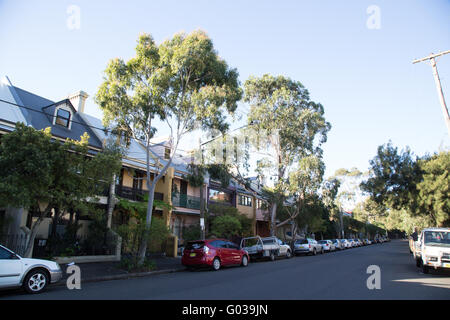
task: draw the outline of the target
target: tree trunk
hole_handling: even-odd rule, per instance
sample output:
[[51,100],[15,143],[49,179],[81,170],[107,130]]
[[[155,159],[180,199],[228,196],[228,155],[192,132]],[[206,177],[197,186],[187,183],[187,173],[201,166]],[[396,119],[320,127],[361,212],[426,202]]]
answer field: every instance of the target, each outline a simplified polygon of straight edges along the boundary
[[271,213],[271,220],[270,235],[272,236],[276,236],[276,218],[277,202],[273,203]]
[[146,229],[144,234],[142,237],[141,242],[139,246],[138,259],[138,264],[141,265],[143,264],[145,260],[147,247],[148,243],[148,234],[151,224],[153,208],[154,197],[154,193],[156,186],[156,181],[154,181],[149,187],[149,194],[147,206],[146,223]]
[[112,181],[109,187],[108,201],[107,214],[107,228],[110,229],[111,229],[112,223],[112,216],[115,205],[115,184],[116,176],[114,173]]
[[36,222],[32,226],[28,241],[27,248],[24,254],[24,258],[32,258],[32,256],[34,245],[34,241],[37,234],[38,228],[43,219],[43,215],[41,213],[41,215]]
[[203,218],[203,226],[201,226],[201,240],[205,240],[205,230],[206,226],[205,215],[204,194],[204,188],[203,181],[200,187],[200,216],[201,222]]

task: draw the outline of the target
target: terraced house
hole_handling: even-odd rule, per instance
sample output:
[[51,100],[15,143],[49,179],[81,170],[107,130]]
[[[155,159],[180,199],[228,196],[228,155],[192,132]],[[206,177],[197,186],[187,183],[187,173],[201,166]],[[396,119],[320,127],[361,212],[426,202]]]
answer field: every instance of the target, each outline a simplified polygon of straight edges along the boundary
[[[59,101],[53,101],[14,86],[7,77],[0,82],[0,98],[10,103],[0,103],[0,133],[4,134],[14,130],[15,123],[22,122],[39,130],[49,127],[54,138],[63,141],[67,138],[78,140],[86,132],[90,135],[89,148],[92,153],[100,151],[110,134],[103,127],[101,120],[83,112],[88,95],[81,90]],[[185,177],[189,174],[188,166],[193,160],[190,155],[176,154],[165,176],[158,181],[155,192],[155,199],[171,205],[162,207],[153,207],[153,215],[164,220],[172,233],[174,243],[183,242],[183,230],[192,225],[199,225],[200,217],[200,188],[191,186]],[[261,195],[261,185],[253,178],[248,189],[232,180],[227,188],[223,188],[219,182],[211,179],[203,187],[206,206],[217,204],[236,207],[243,214],[252,219],[253,233],[263,236],[268,234],[267,208],[262,205],[265,201]],[[105,188],[105,192],[99,196],[97,207],[107,212],[108,199],[120,198],[132,201],[142,201],[148,190],[146,182],[146,150],[141,141],[131,140],[122,161],[122,168],[116,179],[114,188]],[[82,226],[76,234],[81,238],[86,237],[91,222],[89,217],[77,215],[76,212],[67,212],[56,223],[49,217],[40,225],[37,238],[41,243],[49,238],[52,228],[56,227],[57,232],[63,234],[65,225],[75,215],[78,222]],[[8,226],[7,230],[0,230],[4,234],[25,236],[35,221],[33,213],[21,208],[2,208],[0,212],[0,219],[12,216],[13,220]],[[167,162],[171,151],[168,146],[167,138],[152,139],[150,174],[151,180]],[[113,228],[126,221],[126,217],[122,216],[119,210],[114,210],[111,221],[108,227]],[[168,255],[176,255],[176,250],[171,250]],[[109,197],[112,189],[115,197]]]

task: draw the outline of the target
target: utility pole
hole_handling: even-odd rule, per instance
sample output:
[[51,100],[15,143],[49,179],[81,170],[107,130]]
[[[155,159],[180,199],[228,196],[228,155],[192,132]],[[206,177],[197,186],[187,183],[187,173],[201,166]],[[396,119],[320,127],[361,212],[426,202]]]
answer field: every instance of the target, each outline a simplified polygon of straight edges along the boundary
[[436,54],[431,53],[429,56],[419,59],[413,61],[413,64],[420,62],[429,60],[432,67],[434,79],[436,84],[440,102],[441,104],[442,110],[448,131],[449,137],[450,135],[450,119],[447,107],[445,101],[439,76],[437,69],[436,62],[435,58],[446,54],[450,53],[450,50],[449,50]]

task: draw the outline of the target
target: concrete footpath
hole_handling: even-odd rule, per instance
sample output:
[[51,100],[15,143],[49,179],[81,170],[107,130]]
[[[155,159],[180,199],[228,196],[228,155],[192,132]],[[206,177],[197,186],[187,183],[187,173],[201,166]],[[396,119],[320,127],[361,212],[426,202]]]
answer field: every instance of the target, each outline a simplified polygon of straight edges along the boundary
[[[104,281],[146,276],[161,274],[166,273],[185,271],[186,269],[181,263],[181,257],[176,257],[178,258],[158,256],[158,257],[149,258],[155,262],[156,268],[155,270],[146,272],[138,272],[132,273],[120,268],[120,262],[104,262],[82,263],[75,263],[80,268],[81,272],[81,282],[89,282]],[[67,273],[68,264],[61,264],[61,268],[63,272],[63,279],[56,285],[66,285],[66,280],[71,274]]]

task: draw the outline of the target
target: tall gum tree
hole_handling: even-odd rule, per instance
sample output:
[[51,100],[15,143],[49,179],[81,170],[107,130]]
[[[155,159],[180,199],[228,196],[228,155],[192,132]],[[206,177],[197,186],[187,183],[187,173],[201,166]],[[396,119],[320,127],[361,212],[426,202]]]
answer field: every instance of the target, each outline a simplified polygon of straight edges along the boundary
[[[135,57],[126,62],[121,59],[114,59],[109,62],[104,74],[104,80],[98,90],[95,99],[104,113],[104,125],[113,127],[116,133],[128,139],[133,138],[141,142],[146,150],[147,184],[149,192],[146,220],[147,228],[151,224],[154,193],[157,182],[164,176],[171,164],[181,139],[187,134],[197,129],[206,130],[216,129],[224,132],[229,128],[226,120],[227,114],[233,114],[242,95],[237,70],[229,67],[225,61],[219,57],[210,38],[202,31],[195,31],[189,34],[179,33],[157,45],[150,34],[143,34],[139,36]],[[155,118],[164,121],[170,130],[170,157],[164,165],[160,164],[153,180],[150,179],[151,140],[156,133]],[[144,262],[147,245],[144,237],[139,250],[140,263]]]
[[251,77],[244,83],[244,101],[250,104],[250,112],[248,118],[248,124],[258,131],[264,132],[267,136],[266,140],[273,152],[273,156],[267,158],[264,162],[269,169],[270,175],[275,178],[272,193],[278,197],[278,201],[272,201],[270,205],[271,235],[276,235],[276,220],[277,204],[285,196],[289,186],[288,181],[290,174],[297,169],[297,164],[304,158],[315,155],[320,157],[322,153],[321,145],[326,142],[327,134],[331,126],[325,119],[323,106],[319,103],[311,101],[307,89],[299,82],[283,76],[274,76],[266,74],[261,77]]

